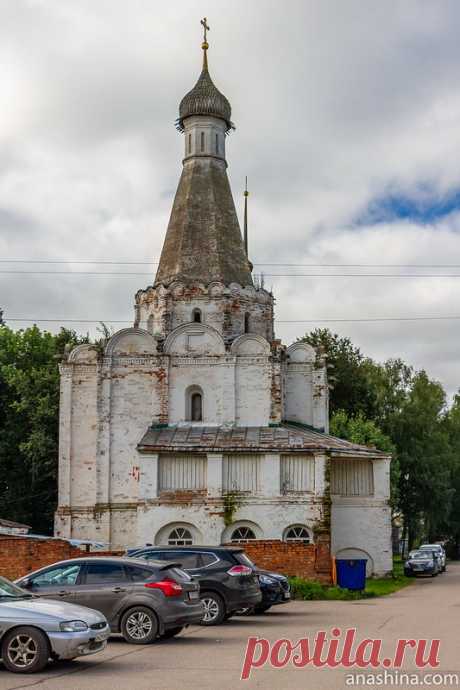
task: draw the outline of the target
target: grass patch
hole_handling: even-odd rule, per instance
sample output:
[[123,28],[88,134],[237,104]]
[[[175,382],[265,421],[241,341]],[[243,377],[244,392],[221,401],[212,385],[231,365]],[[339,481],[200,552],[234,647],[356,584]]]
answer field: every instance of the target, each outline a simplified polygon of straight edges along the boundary
[[395,592],[412,583],[412,580],[404,575],[403,568],[403,561],[399,558],[394,558],[393,573],[389,577],[381,578],[372,578],[367,580],[365,590],[356,592],[341,588],[337,586],[324,585],[318,582],[296,577],[289,578],[291,589],[291,595],[293,599],[304,600],[338,600],[351,601],[387,595]]

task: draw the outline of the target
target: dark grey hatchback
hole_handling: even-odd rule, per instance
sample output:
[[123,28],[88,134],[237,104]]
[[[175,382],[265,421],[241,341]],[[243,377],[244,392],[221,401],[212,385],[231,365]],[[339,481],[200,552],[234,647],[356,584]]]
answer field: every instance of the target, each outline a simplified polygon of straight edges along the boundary
[[181,570],[177,562],[151,561],[124,558],[88,557],[59,562],[36,571],[16,581],[18,585],[41,596],[86,606],[99,611],[105,615],[113,632],[122,634],[126,641],[135,644],[148,644],[160,637],[174,637],[188,624],[198,624],[203,616],[204,608],[199,596],[199,586],[188,574]]

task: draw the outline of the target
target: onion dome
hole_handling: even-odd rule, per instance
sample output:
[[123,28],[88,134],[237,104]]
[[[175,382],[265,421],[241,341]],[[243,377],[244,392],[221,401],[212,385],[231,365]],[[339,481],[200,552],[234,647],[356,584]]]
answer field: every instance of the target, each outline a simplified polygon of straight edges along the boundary
[[199,78],[193,89],[185,95],[180,104],[179,109],[179,117],[176,122],[177,129],[182,132],[184,131],[184,121],[187,117],[195,115],[212,116],[217,117],[225,121],[227,126],[227,132],[234,128],[231,118],[231,107],[228,100],[217,88],[214,84],[210,76],[208,69],[207,54],[208,44],[205,40],[202,45],[203,51],[203,67]]

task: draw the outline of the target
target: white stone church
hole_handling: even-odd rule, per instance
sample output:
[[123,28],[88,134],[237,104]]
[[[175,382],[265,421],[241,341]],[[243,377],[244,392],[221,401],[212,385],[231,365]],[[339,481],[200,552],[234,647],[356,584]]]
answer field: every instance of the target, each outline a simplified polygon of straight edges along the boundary
[[136,292],[134,326],[117,332],[102,349],[80,344],[61,365],[59,500],[55,523],[56,536],[103,541],[114,549],[146,544],[214,544],[262,539],[309,542],[326,539],[333,555],[367,557],[369,573],[381,574],[391,570],[389,486],[390,458],[381,452],[328,436],[328,388],[325,355],[300,341],[286,348],[274,335],[274,295],[255,283],[240,229],[226,170],[226,136],[232,127],[230,103],[213,84],[207,66],[207,41],[203,43],[203,70],[194,88],[181,100],[176,127],[185,136],[183,167],[154,284]]

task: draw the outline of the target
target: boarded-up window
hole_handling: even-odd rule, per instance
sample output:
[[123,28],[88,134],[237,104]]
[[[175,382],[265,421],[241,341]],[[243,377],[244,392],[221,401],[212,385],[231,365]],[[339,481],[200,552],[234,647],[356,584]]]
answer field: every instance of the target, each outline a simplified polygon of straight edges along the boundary
[[239,491],[255,493],[259,490],[260,476],[260,456],[253,454],[237,454],[233,455],[224,455],[223,460],[223,491]]
[[159,487],[160,491],[190,490],[198,490],[206,488],[206,456],[195,454],[191,455],[183,454],[171,455],[161,455],[159,459]]
[[281,493],[294,492],[310,492],[314,491],[314,478],[315,470],[314,457],[300,454],[294,454],[290,455],[281,455]]
[[352,458],[337,458],[332,461],[331,466],[331,493],[336,495],[347,496],[370,496],[374,494],[373,465],[371,460]]

